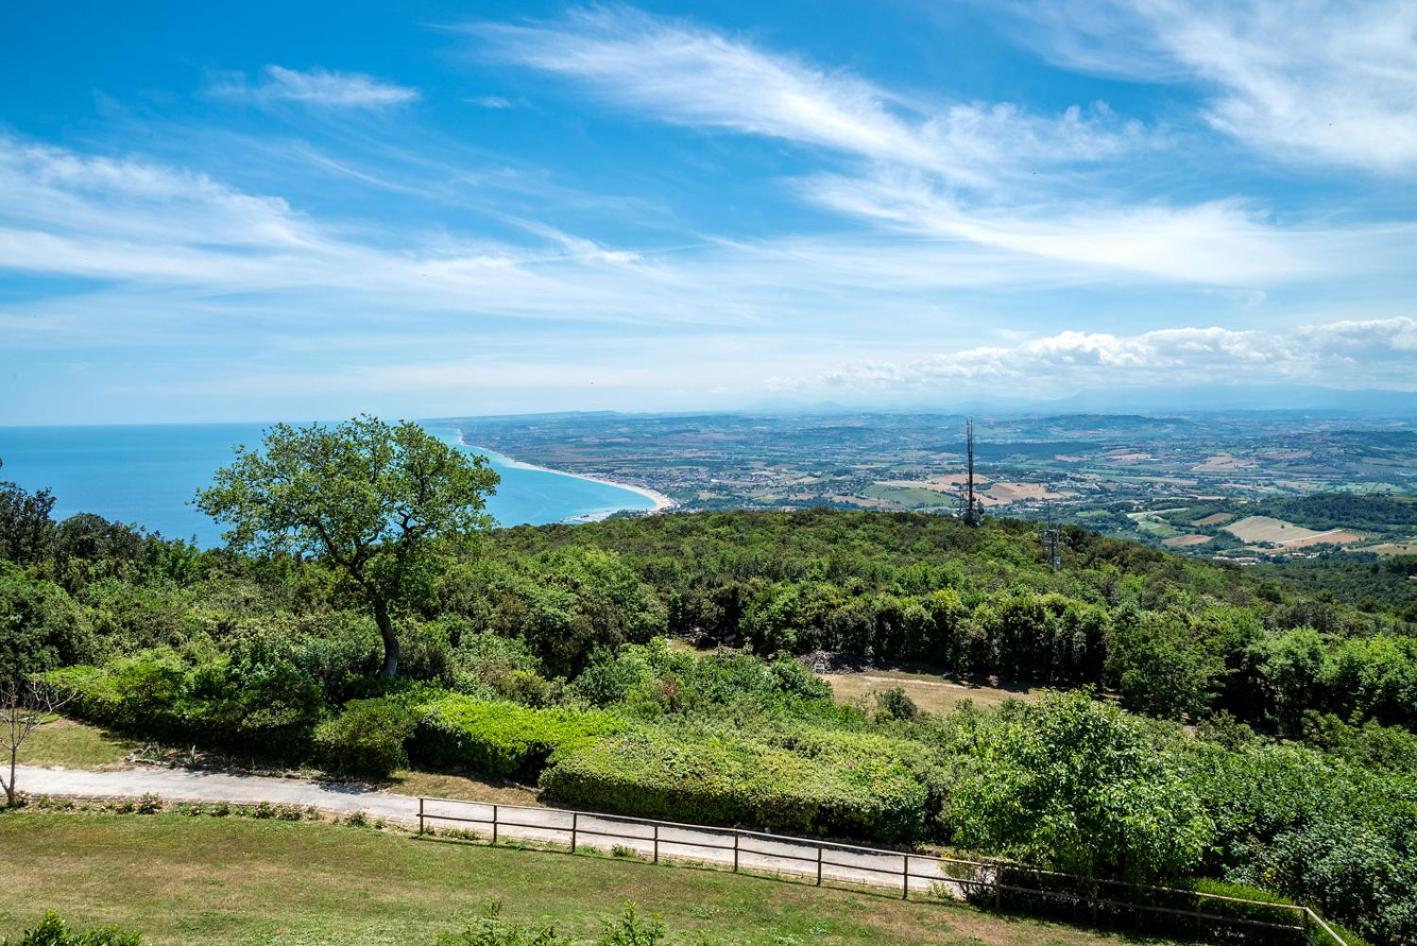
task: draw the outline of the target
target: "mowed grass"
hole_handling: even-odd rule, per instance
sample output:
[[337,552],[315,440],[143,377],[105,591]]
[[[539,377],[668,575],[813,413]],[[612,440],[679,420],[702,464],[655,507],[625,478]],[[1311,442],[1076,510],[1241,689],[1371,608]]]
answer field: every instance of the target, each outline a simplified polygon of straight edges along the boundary
[[959,682],[937,675],[897,670],[872,670],[863,672],[837,672],[820,674],[831,686],[837,703],[864,703],[869,709],[873,704],[874,694],[897,687],[902,688],[919,709],[932,713],[949,713],[968,700],[981,708],[995,707],[1011,699],[1030,701],[1037,699],[1041,691],[1024,688],[1012,689]]
[[75,924],[116,924],[142,930],[154,946],[177,943],[372,946],[431,946],[440,932],[457,930],[476,920],[485,901],[500,900],[508,920],[554,924],[565,936],[593,938],[601,918],[619,911],[628,900],[661,917],[675,934],[671,942],[690,944],[702,933],[742,946],[953,944],[1091,946],[1132,941],[1124,935],[992,915],[963,906],[943,906],[688,868],[548,852],[497,848],[340,826],[170,814],[138,816],[13,812],[0,815],[0,851],[7,866],[0,890],[0,939],[36,922],[45,909],[55,909]]
[[113,735],[97,727],[66,718],[58,717],[36,728],[20,749],[19,762],[28,765],[91,769],[110,769],[128,767],[125,757],[141,747],[139,742]]

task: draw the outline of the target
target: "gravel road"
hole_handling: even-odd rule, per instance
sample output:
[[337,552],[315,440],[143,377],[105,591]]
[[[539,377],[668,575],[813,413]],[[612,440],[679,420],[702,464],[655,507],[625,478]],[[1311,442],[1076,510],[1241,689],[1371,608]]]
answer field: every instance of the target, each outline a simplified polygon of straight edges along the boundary
[[[326,811],[342,813],[364,812],[368,816],[415,827],[420,800],[352,784],[249,775],[237,775],[162,768],[140,768],[100,772],[71,769],[21,766],[17,771],[19,787],[27,793],[88,797],[139,796],[150,793],[170,801],[313,806]],[[658,827],[659,858],[732,867],[736,857],[740,869],[814,879],[817,875],[818,845],[740,835],[734,852],[734,833],[711,827]],[[822,880],[900,889],[905,855],[826,847],[821,868]],[[499,839],[569,844],[573,813],[564,810],[499,805]],[[653,856],[656,827],[582,812],[577,818],[577,846],[609,851],[616,847],[629,848],[646,857]],[[492,804],[428,799],[424,807],[430,827],[464,829],[491,836]],[[910,860],[911,892],[945,894],[962,898],[963,890],[946,876],[939,861],[917,857]],[[439,816],[486,821],[482,824],[439,820]]]

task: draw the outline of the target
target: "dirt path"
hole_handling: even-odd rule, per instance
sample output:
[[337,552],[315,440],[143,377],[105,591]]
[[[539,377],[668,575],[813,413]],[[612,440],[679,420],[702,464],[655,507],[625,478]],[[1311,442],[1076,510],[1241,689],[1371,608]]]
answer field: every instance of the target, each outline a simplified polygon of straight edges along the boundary
[[[295,779],[156,768],[98,771],[21,766],[17,782],[29,794],[99,797],[156,795],[168,801],[213,802],[310,806],[338,813],[364,812],[367,816],[416,827],[420,799],[343,783],[319,783]],[[567,844],[573,823],[577,826],[577,846],[606,851],[627,847],[643,857],[653,856],[657,834],[660,859],[739,867],[747,870],[815,878],[819,846],[810,843],[759,838],[710,827],[639,824],[587,813],[577,815],[565,810],[499,805],[499,839]],[[906,855],[863,850],[827,848],[820,868],[822,879],[900,890]],[[489,836],[490,825],[438,820],[440,815],[491,822],[493,805],[489,803],[430,799],[425,802],[430,827],[472,829]],[[937,861],[911,857],[911,890],[925,893],[933,890],[962,898],[964,890],[949,881]]]

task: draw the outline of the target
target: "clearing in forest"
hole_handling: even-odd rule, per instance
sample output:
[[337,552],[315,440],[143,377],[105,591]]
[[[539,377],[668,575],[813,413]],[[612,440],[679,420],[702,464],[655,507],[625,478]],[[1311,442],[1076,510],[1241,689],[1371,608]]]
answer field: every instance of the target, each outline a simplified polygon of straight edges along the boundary
[[830,684],[837,702],[849,704],[863,699],[870,707],[875,694],[899,687],[923,711],[933,713],[949,713],[968,700],[983,709],[997,706],[1011,699],[1030,701],[1037,699],[1041,691],[1024,688],[1013,689],[953,681],[942,676],[898,670],[870,670],[861,672],[834,672],[818,674]]

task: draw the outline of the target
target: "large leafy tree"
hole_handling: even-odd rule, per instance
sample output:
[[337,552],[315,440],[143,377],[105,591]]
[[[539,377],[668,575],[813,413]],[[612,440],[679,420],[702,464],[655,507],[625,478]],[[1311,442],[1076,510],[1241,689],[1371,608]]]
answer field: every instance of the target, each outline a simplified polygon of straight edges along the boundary
[[54,526],[51,515],[56,499],[47,489],[29,493],[14,483],[0,481],[0,557],[24,565],[40,561],[48,554]]
[[367,415],[330,427],[318,424],[301,427],[280,424],[266,430],[261,451],[237,447],[235,461],[217,472],[212,487],[198,492],[197,507],[232,528],[224,536],[235,547],[269,553],[316,555],[340,571],[371,610],[382,638],[385,657],[380,676],[396,676],[400,651],[391,616],[398,605],[408,602],[424,584],[439,547],[465,542],[491,521],[482,509],[500,479],[483,458],[448,446],[411,421],[393,425]]

